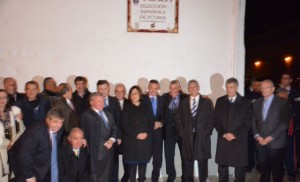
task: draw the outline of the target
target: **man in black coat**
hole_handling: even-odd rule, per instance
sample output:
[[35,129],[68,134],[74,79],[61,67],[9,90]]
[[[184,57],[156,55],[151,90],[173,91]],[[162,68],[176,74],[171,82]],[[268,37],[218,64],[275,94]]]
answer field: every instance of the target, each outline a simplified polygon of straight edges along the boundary
[[63,145],[59,150],[58,156],[59,172],[59,176],[60,182],[89,182],[89,169],[88,156],[88,152],[87,148],[82,148],[84,141],[84,135],[82,130],[78,128],[73,128],[70,132],[68,138],[68,143]]
[[88,82],[87,78],[86,78],[82,76],[77,76],[74,81],[74,83],[76,87],[76,89],[73,94],[72,99],[76,109],[76,113],[78,114],[79,118],[83,112],[87,109],[89,108],[89,95],[92,93],[88,90],[87,86]]
[[90,96],[90,103],[91,107],[84,112],[81,117],[81,126],[85,134],[89,149],[90,153],[91,173],[90,178],[91,182],[96,182],[100,181],[106,182],[110,182],[112,179],[111,173],[113,164],[114,150],[113,144],[117,141],[117,127],[115,123],[114,118],[110,112],[104,110],[104,98],[101,94],[97,93],[92,93]]
[[48,111],[45,122],[38,122],[27,128],[20,138],[16,142],[11,149],[13,158],[11,159],[14,161],[10,161],[14,164],[10,166],[15,174],[17,182],[24,182],[25,180],[28,182],[58,182],[58,178],[57,151],[57,147],[61,140],[62,132],[61,128],[63,124],[63,114],[61,110],[57,109],[52,109]]
[[[180,156],[181,154],[181,141],[179,137],[177,136],[175,126],[175,120],[174,122],[176,112],[180,102],[187,97],[187,95],[183,93],[182,94],[180,83],[178,80],[172,80],[169,86],[170,90],[169,92],[164,94],[163,97],[165,102],[164,119],[164,128],[163,126],[164,134],[164,148],[165,154],[166,168],[166,172],[168,175],[168,181],[170,182],[175,181],[176,177],[176,173],[174,161],[175,153],[175,147],[177,142],[180,152]],[[184,168],[182,164],[182,169]],[[182,175],[182,179],[183,181],[183,177]]]
[[79,127],[80,123],[79,117],[76,112],[75,107],[72,101],[72,90],[71,86],[67,83],[62,83],[58,85],[57,93],[59,97],[53,107],[54,107],[58,108],[62,110],[64,115],[64,130],[65,134],[63,135],[67,136],[72,128]]
[[264,80],[262,83],[262,93],[263,97],[257,100],[253,103],[253,107],[255,119],[252,126],[254,136],[257,142],[258,158],[258,162],[261,167],[261,173],[260,182],[269,182],[272,174],[274,182],[283,182],[283,165],[285,148],[287,145],[287,131],[289,123],[290,117],[288,101],[278,97],[273,94],[275,88],[273,82],[270,80]]
[[151,178],[152,182],[158,182],[160,174],[160,170],[162,165],[162,157],[163,135],[163,130],[164,110],[164,100],[161,95],[160,97],[158,94],[160,87],[159,82],[156,80],[150,80],[148,87],[148,94],[143,97],[144,100],[147,105],[151,108],[152,108],[152,112],[154,120],[154,126],[152,152],[152,161],[153,169]]
[[118,182],[119,161],[119,155],[118,148],[121,143],[121,139],[122,133],[120,126],[120,117],[121,111],[119,103],[117,99],[116,98],[109,95],[110,91],[110,86],[108,81],[106,80],[98,80],[97,85],[97,92],[101,94],[104,98],[104,110],[109,111],[112,115],[114,119],[117,129],[117,142],[114,143],[115,152],[114,154],[114,158],[113,169],[111,174],[112,178],[112,182]]
[[190,96],[186,98],[179,103],[179,106],[175,116],[175,126],[178,134],[181,138],[182,142],[182,158],[184,165],[183,174],[184,172],[184,182],[192,182],[194,177],[193,172],[194,161],[198,160],[199,180],[201,182],[206,182],[208,175],[208,159],[211,158],[211,141],[210,137],[213,129],[212,116],[213,118],[213,105],[210,99],[204,97],[199,94],[200,86],[196,80],[190,80],[188,83],[188,89]]
[[[122,113],[124,106],[131,102],[129,100],[125,97],[126,93],[126,89],[124,84],[120,83],[117,83],[115,87],[115,98],[117,99],[120,106],[120,107]],[[128,182],[129,178],[128,169],[128,165],[125,164],[124,157],[123,158],[123,165],[124,173],[121,179],[121,182]],[[122,154],[123,152],[123,144],[121,144],[118,149],[119,154]],[[118,131],[122,131],[121,127],[121,123],[120,125],[120,130]],[[120,137],[123,139],[123,136]]]
[[238,81],[234,78],[229,78],[226,82],[226,90],[227,94],[217,99],[214,114],[214,122],[215,128],[218,132],[218,136],[216,154],[216,163],[218,164],[219,182],[228,182],[229,180],[228,167],[235,167],[235,182],[245,182],[245,168],[248,163],[248,132],[250,128],[252,123],[253,117],[252,107],[250,101],[242,96],[237,92],[238,88]]

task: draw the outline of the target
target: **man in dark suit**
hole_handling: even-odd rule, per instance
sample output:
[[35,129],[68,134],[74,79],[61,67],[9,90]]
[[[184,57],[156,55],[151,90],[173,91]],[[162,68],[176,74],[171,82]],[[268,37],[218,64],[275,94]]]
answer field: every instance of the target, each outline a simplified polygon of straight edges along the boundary
[[[126,89],[124,84],[120,83],[117,83],[115,87],[115,97],[118,101],[120,106],[121,111],[123,110],[124,106],[131,102],[126,98],[125,97],[126,93]],[[128,169],[128,165],[125,164],[124,157],[123,159],[123,166],[124,172],[123,176],[121,180],[121,182],[128,182],[129,178]],[[122,154],[122,149],[123,145],[121,144],[118,149],[119,150],[119,154]],[[119,135],[121,135],[120,132],[121,130],[122,132],[121,126],[120,128]],[[123,138],[123,136],[120,137]]]
[[178,134],[181,138],[182,142],[182,158],[184,165],[183,174],[184,172],[184,182],[192,182],[194,178],[193,171],[194,161],[198,160],[199,180],[201,182],[206,182],[208,175],[208,159],[211,158],[211,141],[210,137],[213,129],[212,116],[213,118],[213,105],[210,99],[204,97],[199,94],[200,86],[196,80],[190,80],[188,83],[188,89],[190,96],[186,98],[179,103],[179,106],[175,116],[175,126]]
[[154,124],[153,143],[152,148],[155,150],[152,150],[152,161],[153,169],[151,178],[152,182],[158,182],[160,175],[160,171],[162,164],[162,157],[163,135],[163,131],[162,126],[163,128],[164,112],[164,100],[161,95],[160,97],[158,94],[160,88],[159,83],[157,80],[150,80],[148,87],[148,94],[144,96],[145,103],[148,104],[151,109],[152,107],[152,113],[155,121]]
[[57,148],[57,147],[60,142],[62,134],[62,130],[60,130],[63,124],[63,114],[61,110],[55,108],[48,111],[45,122],[39,122],[34,124],[26,129],[22,135],[13,146],[11,150],[13,158],[13,165],[11,165],[13,171],[15,175],[18,182],[58,182]]
[[86,138],[90,152],[91,173],[90,178],[91,182],[97,182],[99,181],[108,182],[112,181],[111,173],[113,165],[114,151],[113,145],[116,141],[117,137],[117,129],[114,118],[110,112],[104,109],[104,98],[101,94],[96,92],[90,95],[90,103],[91,107],[84,112],[81,117],[81,126],[86,136]]
[[59,97],[53,107],[56,107],[62,110],[64,115],[64,130],[65,134],[63,135],[67,136],[72,128],[79,127],[80,123],[80,121],[75,109],[75,107],[72,101],[72,90],[71,86],[67,83],[60,83],[57,89],[57,93]]
[[4,77],[3,84],[4,88],[7,92],[8,93],[10,98],[9,99],[11,105],[15,103],[17,101],[21,99],[26,95],[22,93],[18,93],[17,90],[17,83],[15,79],[11,77],[6,77],[5,79]]
[[60,182],[88,182],[89,180],[89,169],[88,156],[88,152],[87,148],[82,148],[84,141],[84,136],[83,131],[79,128],[73,128],[70,132],[68,138],[68,143],[63,145],[59,150],[58,156],[59,174],[59,178]]
[[120,127],[120,117],[121,111],[119,103],[117,99],[116,98],[109,95],[110,91],[110,86],[108,81],[106,80],[98,80],[97,85],[97,92],[101,94],[104,98],[104,110],[108,111],[113,115],[116,126],[118,131],[117,134],[117,142],[114,143],[115,152],[114,155],[114,160],[112,174],[112,182],[118,182],[119,161],[119,154],[118,147],[121,143],[121,139],[122,135]]
[[87,109],[89,108],[89,95],[92,93],[88,90],[87,86],[88,82],[87,78],[86,78],[82,76],[77,76],[74,81],[74,83],[76,87],[76,89],[73,94],[72,99],[76,109],[76,113],[78,114],[79,118],[83,112]]
[[56,102],[58,97],[57,96],[57,84],[55,80],[53,79],[55,78],[50,77],[46,77],[43,82],[43,86],[44,88],[43,92],[40,93],[40,96],[49,101],[50,105],[53,106]]
[[[177,143],[180,151],[180,156],[181,154],[181,141],[179,137],[177,136],[175,126],[175,120],[174,122],[176,112],[180,102],[184,99],[184,98],[189,97],[181,91],[180,81],[176,80],[172,80],[170,83],[169,87],[170,91],[169,92],[164,94],[163,97],[165,102],[164,119],[164,128],[163,126],[164,134],[164,149],[165,153],[166,169],[166,173],[168,174],[168,178],[167,181],[170,182],[175,181],[176,177],[176,173],[174,161],[176,143]],[[184,168],[182,164],[182,169]],[[183,181],[183,177],[182,175],[182,179]]]
[[284,151],[287,144],[287,130],[290,118],[288,102],[285,100],[274,95],[273,93],[275,89],[273,82],[270,80],[264,80],[262,83],[262,93],[263,97],[255,101],[253,105],[255,120],[252,127],[254,136],[257,142],[258,156],[258,161],[261,167],[261,173],[260,182],[269,182],[272,173],[274,182],[283,182],[283,169]]
[[218,164],[219,182],[228,182],[229,178],[228,167],[235,167],[235,182],[245,182],[245,168],[248,163],[248,133],[252,123],[253,119],[252,105],[248,99],[244,98],[237,92],[238,88],[238,83],[237,79],[233,78],[229,78],[226,82],[226,90],[227,94],[217,99],[214,114],[214,122],[215,128],[218,133],[217,147],[216,152],[216,163]]

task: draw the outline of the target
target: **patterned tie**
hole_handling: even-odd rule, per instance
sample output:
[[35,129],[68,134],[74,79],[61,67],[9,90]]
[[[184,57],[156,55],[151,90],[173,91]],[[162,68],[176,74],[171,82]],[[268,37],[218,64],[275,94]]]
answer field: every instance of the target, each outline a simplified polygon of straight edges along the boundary
[[176,96],[175,99],[174,97],[170,103],[169,108],[173,113],[176,111],[177,107],[176,100]]
[[99,111],[98,113],[101,118],[102,118],[103,122],[105,125],[107,129],[109,129],[109,125],[108,121],[104,115],[103,111]]
[[156,117],[157,111],[157,101],[155,97],[151,97],[152,108],[153,110],[154,117]]
[[192,105],[191,112],[193,119],[195,119],[197,112],[197,108],[195,99],[194,97]]
[[51,141],[52,145],[51,156],[51,182],[58,182],[58,171],[57,154],[57,142],[56,138],[57,134],[56,132],[51,132]]

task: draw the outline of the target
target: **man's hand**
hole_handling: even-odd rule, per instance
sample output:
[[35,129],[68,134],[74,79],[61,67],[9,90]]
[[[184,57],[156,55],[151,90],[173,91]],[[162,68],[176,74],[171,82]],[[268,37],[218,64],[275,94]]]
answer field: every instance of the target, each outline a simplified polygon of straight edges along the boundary
[[82,139],[83,141],[82,140],[83,144],[82,145],[84,148],[87,147],[87,140],[86,139]]
[[154,130],[155,130],[162,127],[163,126],[162,123],[163,122],[157,121],[155,122],[154,123]]
[[227,141],[231,141],[237,138],[231,133],[227,133],[223,135],[223,139],[224,137]]
[[26,179],[26,182],[36,182],[37,181],[35,177],[33,177],[29,179]]
[[119,146],[122,142],[122,140],[121,139],[117,139],[118,144]]
[[114,141],[112,139],[108,139],[104,144],[104,146],[108,149],[110,149],[113,145]]
[[269,136],[267,137],[264,139],[262,139],[264,140],[260,142],[260,145],[268,145],[273,139],[273,137]]
[[23,115],[24,114],[20,113],[16,115],[15,116],[17,120],[22,120],[23,119]]
[[261,145],[263,145],[264,140],[265,139],[259,136],[257,137],[256,138],[257,142]]
[[147,133],[140,133],[137,135],[137,139],[141,140],[145,140],[148,136]]

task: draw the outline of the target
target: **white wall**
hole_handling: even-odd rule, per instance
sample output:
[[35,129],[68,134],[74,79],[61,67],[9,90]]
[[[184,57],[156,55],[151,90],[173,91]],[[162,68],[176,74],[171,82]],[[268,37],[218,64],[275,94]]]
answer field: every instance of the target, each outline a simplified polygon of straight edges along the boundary
[[[92,0],[86,1],[62,0],[28,0],[24,1],[10,0],[0,0],[0,79],[9,76],[15,77],[19,84],[19,90],[24,90],[23,86],[26,81],[33,79],[40,81],[47,76],[53,76],[58,82],[71,82],[75,75],[84,75],[88,77],[91,91],[95,91],[95,84],[98,79],[107,79],[112,83],[123,82],[128,88],[134,84],[154,78],[166,83],[173,79],[180,77],[181,80],[197,79],[201,86],[201,93],[211,96],[213,100],[224,93],[223,83],[228,77],[235,76],[241,81],[240,92],[243,88],[244,66],[244,56],[243,33],[245,0],[188,0],[180,1],[179,14],[179,34],[147,33],[127,33],[127,0]],[[213,157],[210,161],[210,174],[218,174],[214,163],[215,143],[215,136],[213,136]],[[165,175],[165,169],[161,172]],[[164,90],[168,89],[165,84]]]

